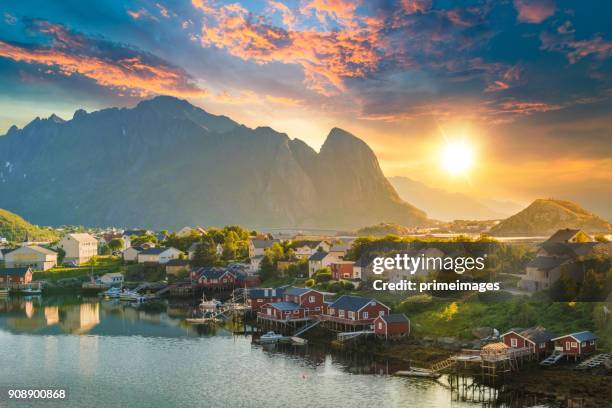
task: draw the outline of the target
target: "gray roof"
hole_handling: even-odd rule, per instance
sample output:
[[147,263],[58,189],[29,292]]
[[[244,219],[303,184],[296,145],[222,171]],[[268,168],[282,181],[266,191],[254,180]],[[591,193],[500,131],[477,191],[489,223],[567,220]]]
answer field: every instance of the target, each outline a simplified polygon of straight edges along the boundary
[[257,249],[263,248],[267,248],[271,247],[274,243],[278,243],[280,241],[278,240],[268,240],[256,239],[252,239],[251,242],[255,248],[259,248]]
[[204,277],[208,279],[218,279],[226,273],[229,273],[233,275],[233,274],[226,269],[217,267],[201,267],[203,268],[198,268],[196,271],[200,277]]
[[148,255],[158,255],[171,248],[161,247],[154,247],[146,250],[144,250],[139,254]]
[[285,294],[288,295],[296,296],[300,296],[312,290],[313,289],[305,288],[297,288],[291,287],[293,288],[288,288],[285,290]]
[[324,259],[328,254],[327,252],[322,251],[318,251],[309,257],[309,261],[320,261]]
[[285,311],[291,311],[297,309],[299,306],[297,304],[290,302],[273,302],[275,303],[270,303],[271,306],[280,310]]
[[598,339],[597,338],[597,336],[593,333],[589,331],[580,331],[582,332],[577,332],[557,337],[552,340],[556,340],[567,336],[570,336],[576,339],[577,341],[582,342],[594,340]]
[[567,228],[569,229],[561,229],[554,233],[546,242],[550,243],[551,242],[556,242],[565,243],[567,242],[578,233],[582,230],[576,229],[571,229]]
[[285,288],[252,288],[248,289],[248,295],[250,298],[261,299],[276,297],[280,297],[284,296]]
[[343,295],[332,303],[330,307],[337,309],[348,310],[353,311],[357,311],[361,309],[369,303],[373,301],[378,302],[372,298],[366,298],[358,296],[347,295]]
[[564,258],[553,257],[549,256],[538,256],[527,264],[527,267],[537,268],[543,270],[549,270],[557,267],[568,261]]
[[390,314],[388,315],[380,316],[385,322],[390,323],[401,323],[408,322],[409,320],[406,316],[405,314]]
[[540,326],[536,326],[517,332],[519,335],[532,341],[536,344],[547,342],[553,339],[557,335],[553,333]]

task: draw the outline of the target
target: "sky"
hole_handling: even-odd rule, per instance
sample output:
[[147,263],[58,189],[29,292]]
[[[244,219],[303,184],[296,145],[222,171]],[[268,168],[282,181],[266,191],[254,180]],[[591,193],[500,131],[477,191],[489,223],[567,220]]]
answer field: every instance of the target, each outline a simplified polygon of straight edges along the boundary
[[[79,107],[90,111],[111,106],[133,106],[140,100],[163,94],[178,96],[212,113],[226,115],[248,126],[270,126],[319,149],[332,127],[341,127],[366,141],[375,152],[386,176],[405,176],[434,187],[481,197],[512,200],[519,203],[549,197],[575,200],[588,209],[612,218],[612,40],[610,30],[612,3],[605,1],[515,0],[447,1],[425,0],[381,1],[314,0],[222,1],[46,1],[26,0],[4,3],[0,11],[0,135],[14,124],[21,127],[37,116],[46,117],[54,113],[68,120]],[[447,145],[466,145],[473,159],[462,174],[449,173]]]

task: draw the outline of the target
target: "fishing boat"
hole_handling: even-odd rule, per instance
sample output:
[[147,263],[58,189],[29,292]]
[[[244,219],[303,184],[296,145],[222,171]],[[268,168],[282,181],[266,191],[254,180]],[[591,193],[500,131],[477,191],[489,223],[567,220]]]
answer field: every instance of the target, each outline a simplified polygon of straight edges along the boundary
[[427,378],[436,379],[442,375],[434,371],[428,369],[420,368],[413,367],[408,370],[398,371],[393,375],[397,376],[408,377],[414,377]]
[[280,334],[276,334],[274,331],[270,331],[260,337],[260,343],[276,343],[279,341],[284,338],[284,336]]
[[210,311],[216,311],[217,309],[222,303],[214,298],[210,301],[206,299],[205,295],[203,295],[202,301],[199,306],[201,310]]
[[118,287],[112,287],[102,293],[104,297],[113,299],[114,298],[119,298],[121,293],[121,289]]

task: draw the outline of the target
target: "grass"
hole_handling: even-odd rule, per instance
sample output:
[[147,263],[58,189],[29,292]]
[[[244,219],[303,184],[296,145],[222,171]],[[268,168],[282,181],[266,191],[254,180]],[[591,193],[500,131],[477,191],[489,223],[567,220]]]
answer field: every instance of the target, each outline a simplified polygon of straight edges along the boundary
[[78,278],[88,276],[92,273],[99,276],[108,273],[122,271],[122,266],[121,259],[117,257],[107,256],[101,256],[96,258],[93,262],[77,267],[55,267],[43,272],[41,271],[35,271],[33,278],[35,280],[46,280],[55,281],[70,278]]
[[276,287],[280,286],[289,285],[299,287],[305,286],[305,279],[299,278],[290,277],[281,277],[273,278],[263,281],[260,286],[263,287]]

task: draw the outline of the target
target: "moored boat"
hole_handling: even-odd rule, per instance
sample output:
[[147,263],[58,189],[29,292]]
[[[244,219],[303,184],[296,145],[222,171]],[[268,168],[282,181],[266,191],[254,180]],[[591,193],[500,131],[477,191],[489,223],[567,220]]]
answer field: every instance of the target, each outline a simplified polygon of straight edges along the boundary
[[277,334],[273,331],[271,331],[262,335],[260,338],[260,343],[275,343],[279,341],[285,337],[281,334]]

